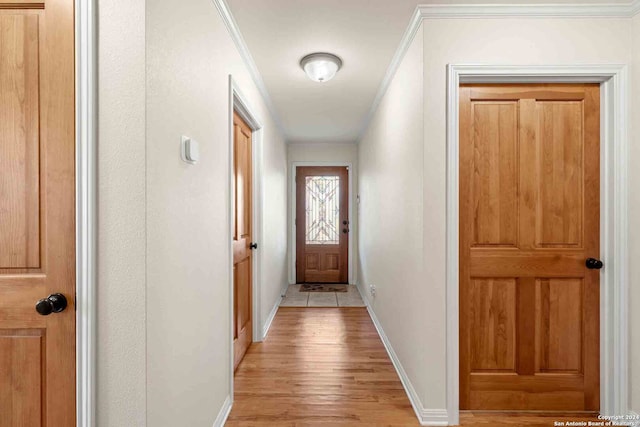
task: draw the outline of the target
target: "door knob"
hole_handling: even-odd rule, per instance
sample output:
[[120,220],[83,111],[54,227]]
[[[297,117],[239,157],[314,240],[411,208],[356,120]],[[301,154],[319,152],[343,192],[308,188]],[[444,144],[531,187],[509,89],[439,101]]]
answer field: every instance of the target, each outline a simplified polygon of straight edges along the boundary
[[63,311],[67,306],[67,300],[65,296],[59,293],[55,293],[48,296],[47,298],[39,300],[36,305],[36,310],[39,314],[44,316],[48,315],[52,313],[58,313]]
[[347,234],[349,230],[347,228],[343,228],[342,232],[345,234]]
[[601,269],[603,266],[603,262],[600,260],[593,258],[588,258],[585,263],[586,267],[589,269]]
[[250,243],[249,247],[252,251],[253,250],[258,248],[258,244],[254,242],[253,242],[251,243]]

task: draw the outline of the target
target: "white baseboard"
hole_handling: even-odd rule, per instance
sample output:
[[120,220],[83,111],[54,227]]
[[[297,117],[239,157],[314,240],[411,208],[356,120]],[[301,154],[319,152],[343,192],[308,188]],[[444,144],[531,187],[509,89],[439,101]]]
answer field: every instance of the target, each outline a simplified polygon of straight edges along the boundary
[[283,297],[279,296],[274,305],[266,320],[262,330],[262,334],[261,341],[262,341],[266,338],[271,325],[274,318],[282,301]]
[[[389,356],[394,366],[406,392],[419,421],[422,426],[449,426],[448,415],[446,409],[425,409],[421,401],[407,375],[389,341],[381,325],[369,303],[368,299],[363,296],[370,316]],[[359,288],[361,294],[363,290]]]
[[355,284],[366,306],[368,307],[370,304],[368,297],[369,296],[365,294],[365,290],[363,288],[360,284],[357,283]]
[[232,407],[232,404],[230,396],[227,396],[220,411],[213,424],[213,427],[223,427],[227,419]]
[[423,407],[419,420],[422,426],[449,426],[448,414],[446,409],[424,409]]

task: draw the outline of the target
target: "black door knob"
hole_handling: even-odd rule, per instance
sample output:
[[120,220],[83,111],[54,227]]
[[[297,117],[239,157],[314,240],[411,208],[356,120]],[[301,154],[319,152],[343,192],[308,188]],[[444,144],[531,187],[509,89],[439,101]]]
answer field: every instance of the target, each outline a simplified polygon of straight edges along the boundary
[[588,258],[585,263],[586,267],[589,269],[601,269],[603,266],[603,262],[600,260],[593,258]]
[[258,248],[258,244],[256,243],[250,243],[249,247],[252,251],[253,250]]
[[48,315],[52,313],[58,313],[63,311],[67,306],[67,300],[65,296],[59,293],[55,293],[48,296],[47,298],[39,300],[36,304],[36,310],[39,314],[44,316]]
[[345,234],[347,234],[349,230],[347,228],[343,228],[342,232]]

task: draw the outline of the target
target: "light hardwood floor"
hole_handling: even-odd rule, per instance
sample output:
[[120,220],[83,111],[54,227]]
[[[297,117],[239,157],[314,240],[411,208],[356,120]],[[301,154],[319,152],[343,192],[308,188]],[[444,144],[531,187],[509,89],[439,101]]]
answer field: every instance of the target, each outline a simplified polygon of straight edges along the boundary
[[286,426],[323,424],[328,425],[386,425],[419,426],[417,420],[404,390],[365,308],[280,308],[274,320],[266,341],[251,346],[235,374],[235,401],[226,426]]
[[[247,427],[262,426],[420,426],[395,370],[365,308],[303,308],[280,307],[265,342],[252,344],[235,374],[235,401],[226,425]],[[542,417],[501,414],[463,413],[460,418],[463,426],[505,427],[510,426],[552,427],[555,420],[586,420],[595,418],[555,415]]]

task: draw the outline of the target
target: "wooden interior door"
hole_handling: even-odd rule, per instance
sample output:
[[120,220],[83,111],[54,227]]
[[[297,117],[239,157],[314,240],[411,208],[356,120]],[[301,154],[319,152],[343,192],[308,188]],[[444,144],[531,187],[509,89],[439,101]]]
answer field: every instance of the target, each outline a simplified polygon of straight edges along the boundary
[[586,266],[587,258],[599,258],[599,216],[600,194],[599,172],[600,106],[598,85],[462,85],[460,91],[460,409],[595,411],[599,410],[599,271]]
[[254,248],[252,240],[252,130],[240,116],[234,112],[234,202],[235,221],[233,243],[233,272],[234,294],[234,368],[235,370],[252,342],[252,252]]
[[[75,408],[75,234],[74,31],[74,0],[17,1],[7,2],[0,0],[0,426],[42,426],[71,427],[76,425]],[[68,302],[63,311],[55,312],[64,306],[63,299]],[[36,304],[43,299],[38,305],[42,315],[36,311]],[[50,299],[48,295],[60,293]]]
[[348,236],[349,230],[348,199],[348,167],[326,167],[297,167],[296,173],[296,283],[348,283]]

